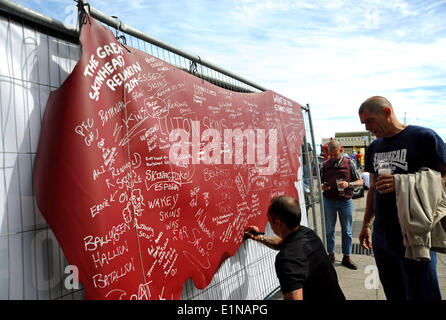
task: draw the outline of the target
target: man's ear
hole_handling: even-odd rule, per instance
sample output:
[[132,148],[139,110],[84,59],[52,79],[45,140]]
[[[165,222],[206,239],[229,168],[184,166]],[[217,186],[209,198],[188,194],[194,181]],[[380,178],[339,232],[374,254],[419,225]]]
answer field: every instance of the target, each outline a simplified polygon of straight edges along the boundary
[[279,229],[280,231],[280,229],[282,225],[282,223],[280,219],[276,218],[273,222],[275,225],[278,231]]
[[384,108],[384,111],[387,119],[388,118],[390,117],[392,112],[390,108],[389,107],[385,107],[387,108]]

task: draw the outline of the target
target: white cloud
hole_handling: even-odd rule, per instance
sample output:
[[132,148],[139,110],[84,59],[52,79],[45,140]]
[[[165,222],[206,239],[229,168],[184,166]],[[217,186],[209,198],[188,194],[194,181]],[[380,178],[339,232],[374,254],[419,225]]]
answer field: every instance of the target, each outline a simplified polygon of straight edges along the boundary
[[379,20],[379,10],[375,8],[374,9],[370,9],[366,11],[365,18],[365,28],[370,29],[378,29],[380,21]]

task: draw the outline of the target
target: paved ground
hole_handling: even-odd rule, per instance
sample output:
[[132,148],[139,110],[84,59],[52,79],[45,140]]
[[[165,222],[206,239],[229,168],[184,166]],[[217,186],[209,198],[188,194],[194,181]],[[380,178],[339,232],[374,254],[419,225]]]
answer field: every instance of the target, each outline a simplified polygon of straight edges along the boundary
[[[352,260],[358,265],[358,270],[351,270],[341,265],[342,256],[341,249],[341,234],[339,221],[338,220],[336,231],[336,247],[335,251],[336,257],[336,261],[334,265],[337,272],[340,285],[345,295],[348,300],[386,300],[384,292],[380,283],[374,258],[371,254],[367,255],[365,251],[360,248],[358,236],[361,228],[366,199],[366,194],[363,198],[354,199],[354,204],[353,245],[353,252],[357,253],[351,255]],[[444,300],[446,300],[446,254],[437,254],[438,259],[437,268],[441,291]],[[315,211],[318,230],[320,227],[320,215],[318,204]],[[308,217],[310,227],[314,228],[312,211],[310,209]],[[282,299],[280,293],[273,298]]]

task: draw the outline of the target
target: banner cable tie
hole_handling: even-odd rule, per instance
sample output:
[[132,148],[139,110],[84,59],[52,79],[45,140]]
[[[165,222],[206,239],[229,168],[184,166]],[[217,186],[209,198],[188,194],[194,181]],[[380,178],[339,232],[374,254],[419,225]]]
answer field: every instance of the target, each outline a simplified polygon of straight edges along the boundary
[[119,24],[117,26],[115,35],[115,39],[119,41],[117,42],[120,42],[121,46],[125,48],[130,54],[132,52],[127,48],[127,44],[125,35],[119,35],[121,27],[122,22],[121,21],[117,16],[110,16],[115,19],[116,19]]

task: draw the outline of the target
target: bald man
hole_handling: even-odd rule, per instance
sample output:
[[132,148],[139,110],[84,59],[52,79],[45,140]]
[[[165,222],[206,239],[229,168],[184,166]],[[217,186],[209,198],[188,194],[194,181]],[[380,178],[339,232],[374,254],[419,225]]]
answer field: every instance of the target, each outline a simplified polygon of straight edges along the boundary
[[[353,200],[352,202],[353,193],[353,189],[363,185],[361,175],[354,161],[349,158],[342,156],[342,147],[338,140],[331,140],[328,146],[328,153],[329,157],[324,163],[321,169],[321,177],[323,193],[323,201],[325,217],[325,224],[328,254],[330,261],[335,262],[335,229],[337,217],[339,215],[342,237],[342,251],[343,255],[342,264],[350,269],[356,270],[357,266],[352,260],[350,256],[352,249]],[[341,180],[338,185],[337,180]]]
[[276,256],[275,266],[284,300],[311,300],[315,301],[336,300],[345,300],[345,297],[339,285],[336,271],[328,259],[322,242],[312,229],[300,225],[301,215],[299,202],[294,198],[287,196],[280,196],[271,200],[267,213],[267,217],[273,231],[277,236],[264,236],[258,233],[260,229],[256,226],[248,226],[247,231],[250,238],[280,252]]
[[[396,118],[392,104],[385,97],[375,96],[369,98],[362,103],[359,109],[359,116],[361,123],[365,124],[366,130],[371,132],[377,137],[367,149],[365,157],[365,171],[370,172],[370,188],[368,192],[363,224],[359,239],[364,248],[371,248],[373,243],[374,254],[381,282],[388,300],[424,299],[435,300],[441,299],[436,270],[436,255],[432,251],[430,255],[430,261],[417,261],[404,258],[405,250],[399,221],[396,200],[394,174],[409,174],[417,172],[421,167],[427,167],[441,172],[444,180],[446,176],[446,150],[445,143],[433,130],[423,127],[403,124]],[[382,160],[391,164],[391,173],[378,175],[378,165]],[[371,231],[373,221],[373,235]]]

